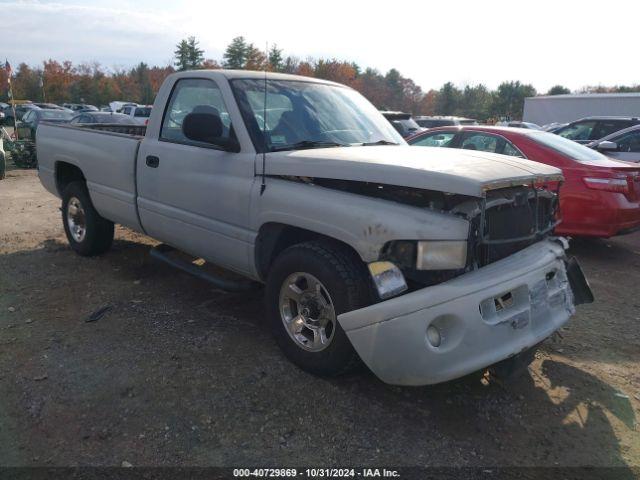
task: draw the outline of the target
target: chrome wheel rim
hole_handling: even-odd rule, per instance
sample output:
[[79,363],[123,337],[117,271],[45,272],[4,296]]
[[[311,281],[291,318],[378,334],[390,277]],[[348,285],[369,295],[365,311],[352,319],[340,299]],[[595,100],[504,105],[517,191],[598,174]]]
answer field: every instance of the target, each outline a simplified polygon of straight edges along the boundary
[[297,272],[288,276],[283,283],[280,291],[279,304],[280,314],[285,328],[296,345],[305,350],[315,352],[322,351],[330,345],[334,335],[337,321],[333,303],[326,287],[314,276],[307,273]]
[[86,219],[85,212],[79,199],[72,197],[68,202],[66,215],[68,228],[73,239],[77,242],[82,242],[86,235]]

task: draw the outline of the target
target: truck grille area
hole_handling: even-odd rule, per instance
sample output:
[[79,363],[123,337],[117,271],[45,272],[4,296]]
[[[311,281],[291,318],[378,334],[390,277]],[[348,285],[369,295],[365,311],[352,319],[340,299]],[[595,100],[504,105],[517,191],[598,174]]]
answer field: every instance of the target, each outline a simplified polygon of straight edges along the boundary
[[470,235],[471,260],[474,267],[481,267],[497,261],[525,248],[550,235],[558,222],[558,194],[545,188],[529,186],[511,188],[489,191],[480,208],[480,214],[473,219]]

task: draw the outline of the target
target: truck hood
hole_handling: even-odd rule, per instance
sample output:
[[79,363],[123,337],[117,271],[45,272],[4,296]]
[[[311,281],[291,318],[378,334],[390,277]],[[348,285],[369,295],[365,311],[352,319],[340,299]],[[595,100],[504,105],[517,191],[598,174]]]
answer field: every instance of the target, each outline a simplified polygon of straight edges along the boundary
[[558,181],[563,179],[561,170],[541,163],[508,156],[483,152],[458,149],[400,146],[340,147],[267,153],[265,171],[267,175],[310,177],[371,182],[480,197],[488,190],[533,182]]

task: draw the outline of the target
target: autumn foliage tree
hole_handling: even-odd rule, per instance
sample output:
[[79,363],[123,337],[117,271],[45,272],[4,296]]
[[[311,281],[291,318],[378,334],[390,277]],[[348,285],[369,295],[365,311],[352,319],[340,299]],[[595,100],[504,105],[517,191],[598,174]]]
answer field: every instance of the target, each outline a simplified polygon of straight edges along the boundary
[[[447,81],[441,88],[425,91],[410,78],[403,76],[397,69],[381,72],[372,68],[361,68],[357,63],[331,58],[300,58],[286,54],[276,45],[271,46],[267,53],[239,35],[227,46],[220,60],[205,58],[197,40],[193,36],[183,40],[175,47],[175,66],[179,69],[214,69],[225,68],[275,71],[330,80],[347,85],[359,91],[379,109],[400,110],[415,114],[468,116],[482,121],[492,118],[509,117],[513,119],[521,118],[525,97],[536,95],[535,87],[517,81],[503,82],[494,91],[481,84],[459,86]],[[120,68],[108,69],[96,63],[83,63],[75,65],[70,62],[50,59],[35,67],[22,63],[15,66],[12,81],[15,99],[55,102],[83,102],[103,106],[114,100],[121,100],[147,104],[152,102],[165,78],[176,70],[173,65],[150,66],[144,61],[129,69]],[[591,93],[640,91],[640,85],[628,86],[585,86],[580,92]],[[5,69],[0,69],[0,101],[7,101]],[[552,88],[548,94],[568,93],[568,89],[559,85]]]

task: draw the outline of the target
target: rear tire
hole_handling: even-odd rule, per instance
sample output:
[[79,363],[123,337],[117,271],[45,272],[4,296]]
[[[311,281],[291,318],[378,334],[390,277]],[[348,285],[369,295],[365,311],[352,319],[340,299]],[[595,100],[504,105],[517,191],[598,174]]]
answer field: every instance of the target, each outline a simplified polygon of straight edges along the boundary
[[356,254],[340,244],[321,241],[312,241],[289,247],[276,258],[268,276],[265,296],[270,327],[278,344],[288,359],[305,371],[321,376],[336,376],[349,372],[360,364],[360,360],[337,319],[339,314],[367,306],[373,302],[372,288],[367,270]]
[[93,206],[88,192],[85,183],[81,181],[76,181],[68,184],[62,193],[62,219],[67,238],[72,249],[82,256],[92,256],[99,255],[109,250],[112,244],[114,235],[114,224],[100,216]]

